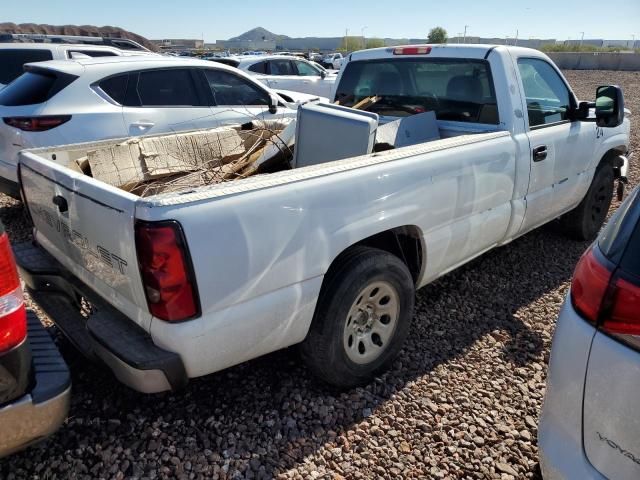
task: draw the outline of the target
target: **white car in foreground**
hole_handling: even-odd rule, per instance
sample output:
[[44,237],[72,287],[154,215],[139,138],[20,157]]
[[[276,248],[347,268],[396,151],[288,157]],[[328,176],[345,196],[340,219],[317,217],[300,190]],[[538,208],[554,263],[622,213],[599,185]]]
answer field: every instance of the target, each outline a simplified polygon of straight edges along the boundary
[[156,56],[132,57],[83,58],[70,61],[52,61],[26,65],[26,72],[0,92],[0,192],[18,197],[17,154],[22,149],[122,137],[217,127],[222,125],[244,123],[257,119],[264,120],[295,116],[298,103],[318,98],[292,92],[275,92],[237,69],[216,63],[193,59],[178,59]]
[[640,479],[640,416],[637,409],[640,396],[640,187],[638,187],[614,215],[597,240],[582,257],[576,269],[570,295],[558,319],[551,355],[547,390],[538,435],[542,473],[545,479]]
[[321,66],[303,59],[284,55],[273,55],[257,57],[239,57],[219,59],[214,60],[235,67],[253,76],[258,80],[272,88],[282,89],[331,98],[337,78],[336,72],[329,72]]

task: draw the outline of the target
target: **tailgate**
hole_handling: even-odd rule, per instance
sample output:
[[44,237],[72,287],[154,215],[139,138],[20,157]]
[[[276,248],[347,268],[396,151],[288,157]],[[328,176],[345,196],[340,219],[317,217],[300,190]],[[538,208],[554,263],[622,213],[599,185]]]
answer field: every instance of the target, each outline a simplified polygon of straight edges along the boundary
[[134,221],[136,202],[138,197],[76,172],[44,158],[45,153],[36,150],[19,152],[20,172],[26,203],[35,226],[35,237],[38,243],[91,289],[146,330],[150,327],[151,317],[147,310],[138,268],[134,237]]

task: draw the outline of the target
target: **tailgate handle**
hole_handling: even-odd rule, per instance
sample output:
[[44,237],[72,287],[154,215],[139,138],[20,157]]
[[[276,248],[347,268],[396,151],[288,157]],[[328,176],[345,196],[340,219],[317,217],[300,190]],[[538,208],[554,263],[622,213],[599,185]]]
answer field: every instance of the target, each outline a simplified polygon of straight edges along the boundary
[[60,213],[66,213],[68,210],[68,204],[67,200],[63,197],[59,195],[57,195],[52,198],[53,203],[57,206]]

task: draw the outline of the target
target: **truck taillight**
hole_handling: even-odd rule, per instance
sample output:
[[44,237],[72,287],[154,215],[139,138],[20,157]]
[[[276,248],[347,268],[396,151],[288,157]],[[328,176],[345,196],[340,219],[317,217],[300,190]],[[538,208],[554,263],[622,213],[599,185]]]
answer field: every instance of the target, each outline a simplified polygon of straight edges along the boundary
[[5,352],[20,344],[25,339],[27,331],[26,322],[26,311],[20,282],[10,244],[7,234],[3,232],[0,236],[0,352]]
[[640,336],[640,288],[639,283],[633,283],[625,279],[626,273],[618,269],[615,273],[606,267],[603,261],[599,260],[592,247],[583,256],[577,266],[572,283],[571,298],[574,308],[587,320],[609,334],[616,336],[632,335]]
[[168,322],[180,322],[192,319],[199,315],[199,305],[193,269],[182,230],[177,222],[140,222],[136,223],[135,238],[139,267],[149,309],[153,316]]
[[24,131],[33,132],[40,132],[50,130],[59,126],[69,121],[73,117],[70,115],[60,115],[58,116],[44,116],[22,117],[4,117],[3,119],[4,123],[10,126]]
[[393,55],[426,55],[431,53],[432,47],[430,46],[406,46],[404,47],[397,47],[393,49]]

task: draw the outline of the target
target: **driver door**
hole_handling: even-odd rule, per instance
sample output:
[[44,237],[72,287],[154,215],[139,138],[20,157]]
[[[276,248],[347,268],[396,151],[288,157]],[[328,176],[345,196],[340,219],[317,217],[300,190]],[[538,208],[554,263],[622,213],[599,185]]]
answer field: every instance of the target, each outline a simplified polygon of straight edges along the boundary
[[570,111],[577,104],[573,94],[562,77],[554,67],[544,59],[523,57],[517,59],[517,64],[527,105],[527,125],[530,150],[531,170],[529,189],[526,197],[527,207],[523,228],[526,231],[552,220],[576,205],[586,192],[590,179],[586,172],[591,162],[593,154],[591,150],[595,136],[595,124],[570,120]]

